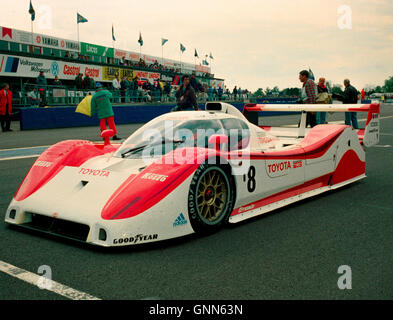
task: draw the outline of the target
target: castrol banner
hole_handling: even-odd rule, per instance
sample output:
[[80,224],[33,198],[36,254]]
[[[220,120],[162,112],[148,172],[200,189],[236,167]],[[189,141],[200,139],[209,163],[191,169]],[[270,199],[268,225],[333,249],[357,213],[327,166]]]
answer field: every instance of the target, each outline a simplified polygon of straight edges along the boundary
[[0,76],[15,77],[22,77],[35,78],[39,75],[39,71],[43,71],[46,78],[49,79],[54,79],[57,75],[60,80],[74,80],[77,75],[81,73],[85,76],[87,75],[97,81],[105,81],[103,78],[103,71],[101,66],[83,64],[61,61],[24,57],[5,55],[0,55]]

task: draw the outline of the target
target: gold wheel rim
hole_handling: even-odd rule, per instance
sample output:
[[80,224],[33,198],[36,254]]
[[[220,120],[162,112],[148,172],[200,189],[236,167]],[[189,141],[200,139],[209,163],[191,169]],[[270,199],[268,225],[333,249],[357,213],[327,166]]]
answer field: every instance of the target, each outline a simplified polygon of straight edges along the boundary
[[199,212],[201,216],[209,222],[213,222],[219,218],[222,214],[225,209],[228,195],[228,188],[223,174],[216,170],[211,170],[206,173],[201,179],[198,187],[197,196],[197,203]]

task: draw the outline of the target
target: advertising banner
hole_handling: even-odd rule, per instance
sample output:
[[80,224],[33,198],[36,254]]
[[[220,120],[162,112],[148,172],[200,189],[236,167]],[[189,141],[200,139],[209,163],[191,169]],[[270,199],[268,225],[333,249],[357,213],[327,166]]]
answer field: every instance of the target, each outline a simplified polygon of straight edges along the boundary
[[91,55],[107,57],[113,58],[114,56],[114,49],[112,48],[97,45],[81,42],[81,54],[84,55]]
[[36,78],[41,70],[43,71],[46,78],[49,79],[54,79],[56,75],[62,80],[73,80],[80,72],[84,75],[88,75],[96,81],[103,81],[102,74],[102,67],[93,65],[89,65],[59,61],[32,58],[28,57],[21,57],[5,55],[0,55],[0,76],[17,77],[23,77]]
[[160,79],[160,73],[156,73],[144,71],[139,71],[135,70],[134,73],[134,77],[138,77],[142,82],[150,81],[148,82],[152,83],[155,81],[161,80]]
[[222,80],[217,80],[215,79],[210,81],[210,86],[212,86],[212,87],[217,89],[220,88],[224,89],[224,81]]
[[206,66],[199,65],[195,65],[195,68],[196,72],[209,73],[210,73],[210,68]]
[[120,81],[123,77],[130,77],[132,80],[134,76],[134,74],[133,70],[115,67],[103,67],[103,76],[102,76],[104,81],[113,81],[117,75],[118,76],[119,76]]
[[72,41],[58,38],[50,37],[43,35],[38,34],[34,34],[33,41],[34,39],[34,45],[44,47],[58,49],[62,50],[69,51],[79,52],[79,43],[75,41]]
[[69,51],[79,52],[79,43],[76,41],[68,40],[60,38],[52,37],[40,34],[23,31],[4,27],[0,27],[0,39],[6,41],[24,44],[50,48],[62,50]]

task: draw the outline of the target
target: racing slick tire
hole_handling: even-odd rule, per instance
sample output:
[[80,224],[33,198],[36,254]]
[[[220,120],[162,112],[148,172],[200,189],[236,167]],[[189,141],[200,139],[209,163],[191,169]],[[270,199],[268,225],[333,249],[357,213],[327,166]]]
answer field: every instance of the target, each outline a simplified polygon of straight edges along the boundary
[[205,234],[212,233],[228,222],[229,217],[233,209],[234,201],[234,184],[232,175],[230,173],[230,166],[227,171],[222,167],[216,165],[202,164],[196,171],[192,179],[188,196],[188,208],[190,223],[195,232]]

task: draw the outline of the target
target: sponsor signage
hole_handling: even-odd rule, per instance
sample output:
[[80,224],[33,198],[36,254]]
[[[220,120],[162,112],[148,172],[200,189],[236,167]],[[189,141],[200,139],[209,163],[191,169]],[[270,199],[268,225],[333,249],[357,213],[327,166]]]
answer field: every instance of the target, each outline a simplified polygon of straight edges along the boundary
[[278,177],[288,175],[289,173],[292,169],[292,165],[291,161],[283,161],[267,160],[266,162],[266,166],[267,174],[271,177]]
[[114,58],[114,49],[112,48],[97,45],[81,42],[81,54],[84,55],[91,55]]
[[60,38],[47,36],[45,35],[28,32],[23,31],[4,27],[0,27],[0,39],[6,41],[24,44],[50,48],[62,50],[69,51],[79,52],[79,43],[76,41],[68,40]]
[[139,77],[142,82],[144,82],[148,81],[152,83],[155,81],[158,81],[160,78],[160,73],[149,72],[145,71],[139,71],[135,70],[134,73],[134,77]]
[[209,73],[210,73],[210,68],[206,66],[199,65],[195,65],[195,68],[196,72]]
[[172,82],[173,81],[173,77],[162,74],[161,75],[161,80],[164,81],[168,81]]
[[220,88],[224,89],[224,81],[220,80],[214,80],[216,79],[210,81],[210,86],[212,86],[212,87],[217,89]]
[[102,76],[102,67],[98,66],[73,63],[61,61],[56,61],[26,57],[20,57],[5,55],[0,55],[0,76],[17,77],[23,77],[36,78],[41,70],[43,71],[46,78],[53,79],[57,76],[63,80],[73,80],[80,73],[87,75],[97,81],[105,81]]
[[123,77],[129,77],[132,79],[134,75],[134,74],[133,70],[129,69],[120,68],[114,67],[103,67],[103,80],[106,81],[113,81],[117,75],[118,76],[119,76],[120,81]]

